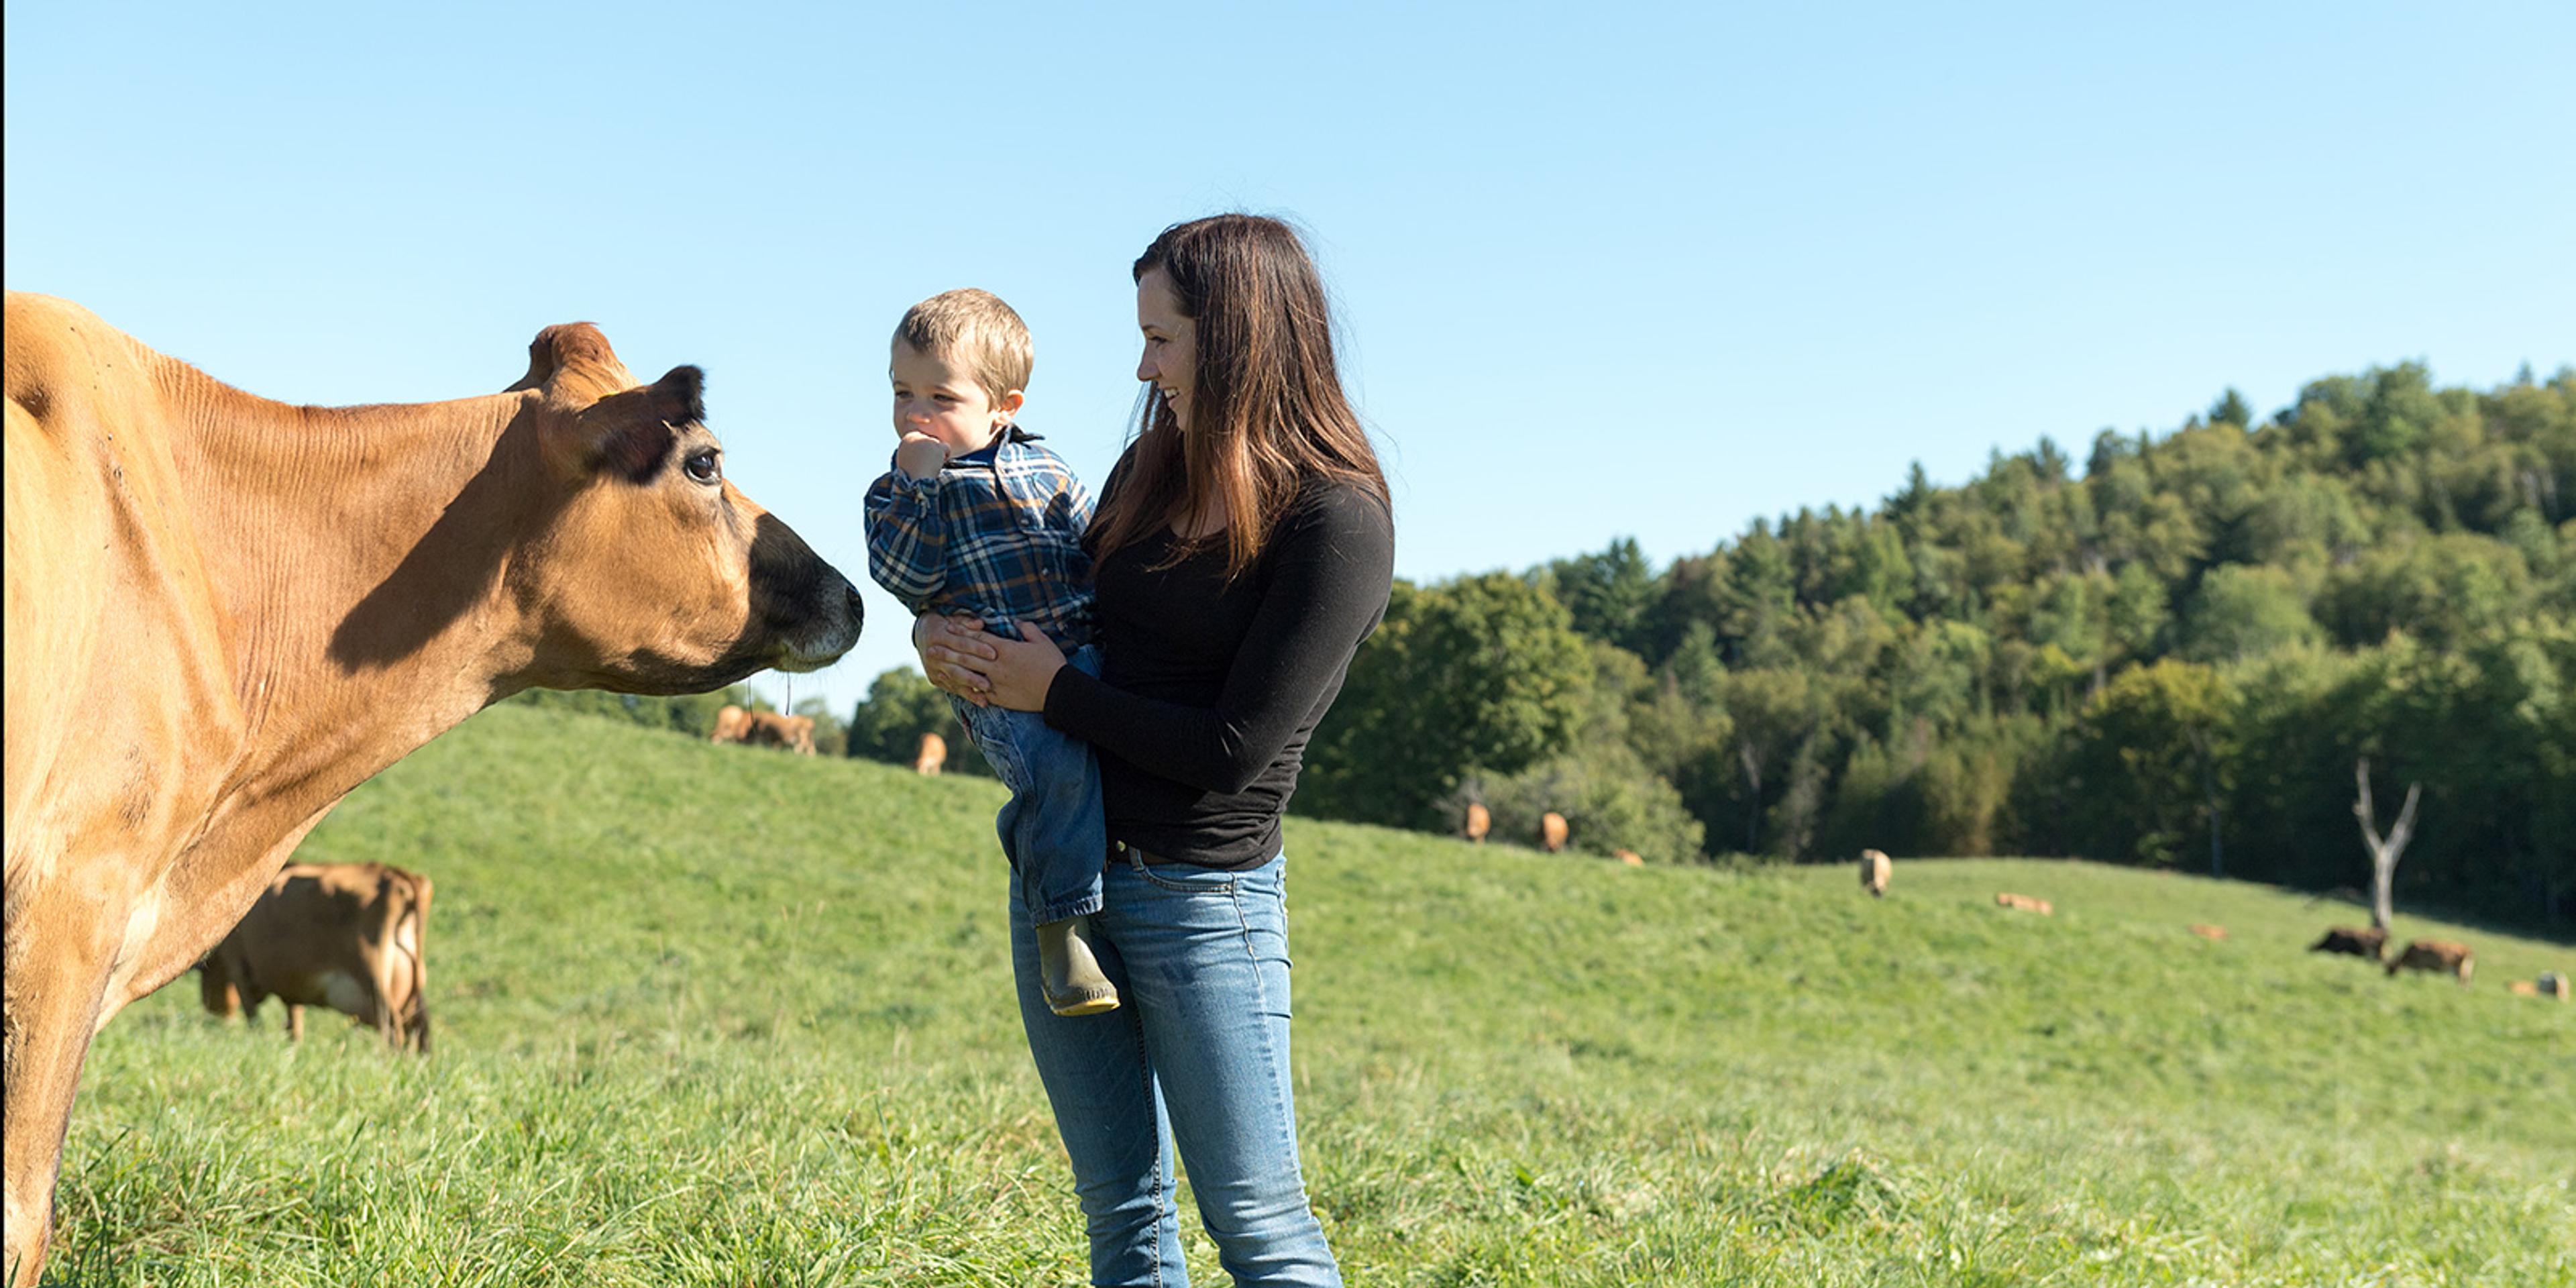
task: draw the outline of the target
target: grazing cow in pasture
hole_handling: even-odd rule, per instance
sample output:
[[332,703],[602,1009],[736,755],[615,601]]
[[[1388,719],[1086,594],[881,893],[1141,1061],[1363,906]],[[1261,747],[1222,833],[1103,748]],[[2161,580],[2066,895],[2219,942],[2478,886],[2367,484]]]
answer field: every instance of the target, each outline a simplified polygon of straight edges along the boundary
[[2387,974],[2393,978],[2402,970],[2411,970],[2453,974],[2463,987],[2469,987],[2474,970],[2474,952],[2469,947],[2452,941],[2418,939],[2410,942],[2400,955],[2386,963]]
[[1559,853],[1565,849],[1569,835],[1568,821],[1560,814],[1550,810],[1543,814],[1540,822],[1539,837],[1541,848],[1547,853]]
[[188,969],[242,919],[302,838],[348,791],[483,707],[531,687],[670,694],[711,691],[768,668],[810,672],[848,652],[862,624],[858,592],[786,527],[730,484],[704,415],[697,367],[639,382],[589,324],[547,327],[529,347],[527,373],[502,393],[441,403],[330,408],[281,404],[244,393],[146,347],[69,301],[12,292],[5,300],[5,949],[5,1250],[19,1283],[40,1278],[63,1139],[90,1038],[124,1006]]
[[750,713],[738,705],[726,704],[718,710],[710,741],[718,744],[737,743],[743,740],[750,726]]
[[914,764],[916,774],[933,777],[941,772],[948,754],[947,744],[942,736],[935,732],[925,732],[921,737]]
[[1472,843],[1482,844],[1486,839],[1491,829],[1491,816],[1487,807],[1480,803],[1470,803],[1466,807],[1462,834]]
[[1873,897],[1883,898],[1892,874],[1892,861],[1885,853],[1872,849],[1864,849],[1860,856],[1860,881],[1863,888]]
[[2044,915],[2053,915],[2053,906],[2046,900],[2018,894],[2000,892],[1994,897],[1998,906],[2010,909],[2034,912]]
[[2214,941],[2224,940],[2229,936],[2224,927],[2202,923],[2194,923],[2189,926],[2190,933],[2203,938]]
[[2309,951],[2350,954],[2376,961],[2380,960],[2384,952],[2387,935],[2386,929],[2378,927],[2355,928],[2338,926],[2329,928],[2318,942],[2310,946]]
[[290,1040],[302,1040],[304,1006],[326,1006],[376,1028],[388,1045],[428,1053],[430,1040],[426,1001],[425,922],[434,889],[429,877],[378,863],[325,865],[291,863],[282,869],[244,918],[200,964],[202,997],[209,1012],[227,1016],[237,1009],[252,1019],[262,1001],[273,996],[285,1003],[285,1029]]
[[743,739],[745,745],[781,747],[809,757],[817,753],[813,739],[814,718],[764,711],[750,712],[748,728]]
[[1633,867],[1644,866],[1645,861],[1637,852],[1624,848],[1613,849],[1612,856],[1624,865]]
[[2570,1000],[2571,992],[2576,992],[2567,976],[2556,972],[2542,972],[2535,982],[2536,990],[2540,995],[2553,997],[2563,1002]]

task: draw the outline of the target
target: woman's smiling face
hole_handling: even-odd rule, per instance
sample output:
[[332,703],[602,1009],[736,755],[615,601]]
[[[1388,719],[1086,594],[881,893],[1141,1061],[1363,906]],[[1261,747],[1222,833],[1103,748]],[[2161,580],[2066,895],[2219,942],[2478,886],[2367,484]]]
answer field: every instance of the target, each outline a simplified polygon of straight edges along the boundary
[[1152,384],[1172,411],[1178,427],[1187,430],[1195,365],[1195,322],[1182,313],[1179,300],[1165,272],[1158,268],[1149,270],[1137,280],[1137,320],[1143,336],[1143,351],[1136,374],[1139,380]]

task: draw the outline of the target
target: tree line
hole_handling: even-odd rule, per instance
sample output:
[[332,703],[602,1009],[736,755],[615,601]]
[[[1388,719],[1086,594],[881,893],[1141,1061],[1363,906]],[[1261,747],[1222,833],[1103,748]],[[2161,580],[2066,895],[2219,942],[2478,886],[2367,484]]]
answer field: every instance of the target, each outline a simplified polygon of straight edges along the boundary
[[[2168,434],[2100,432],[2080,462],[2047,438],[1957,486],[1934,486],[1919,465],[1876,507],[1798,509],[1655,568],[1632,540],[1530,569],[1395,586],[1385,623],[1354,659],[1346,687],[1311,747],[1294,809],[1315,816],[1453,832],[1469,802],[1488,806],[1497,835],[1528,838],[1545,810],[1566,815],[1580,849],[1629,848],[1656,862],[1841,860],[1868,846],[1902,855],[2065,855],[2327,889],[2366,886],[2370,867],[2352,811],[2355,761],[2367,755],[2384,800],[2422,786],[2418,833],[2398,877],[2400,895],[2531,922],[2576,918],[2576,368],[2483,391],[2436,387],[2420,363],[2313,381],[2290,406],[2260,421],[2234,389]],[[981,768],[937,693],[910,669],[882,674],[847,722],[817,723],[850,754],[909,764],[925,730],[948,737],[953,771]]]

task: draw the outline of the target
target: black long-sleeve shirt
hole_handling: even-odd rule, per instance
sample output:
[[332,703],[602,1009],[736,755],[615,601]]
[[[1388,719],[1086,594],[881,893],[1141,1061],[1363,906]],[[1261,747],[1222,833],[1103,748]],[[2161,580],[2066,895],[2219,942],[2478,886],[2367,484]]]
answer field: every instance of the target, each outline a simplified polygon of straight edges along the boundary
[[1283,517],[1259,560],[1229,585],[1222,540],[1171,567],[1157,569],[1178,538],[1165,529],[1105,556],[1095,567],[1097,639],[1104,648],[1103,675],[1096,679],[1069,667],[1059,671],[1044,699],[1048,724],[1091,743],[1098,753],[1109,836],[1158,860],[1234,870],[1258,866],[1280,852],[1280,823],[1310,736],[1338,693],[1356,649],[1381,621],[1390,593],[1393,549],[1391,516],[1373,496],[1350,485],[1318,482],[1307,486]]

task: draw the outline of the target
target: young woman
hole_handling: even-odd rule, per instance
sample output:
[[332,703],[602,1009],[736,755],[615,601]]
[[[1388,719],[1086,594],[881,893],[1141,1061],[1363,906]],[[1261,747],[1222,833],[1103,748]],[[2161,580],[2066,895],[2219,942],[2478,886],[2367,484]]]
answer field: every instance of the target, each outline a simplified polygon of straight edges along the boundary
[[1110,844],[1103,911],[1092,919],[1095,951],[1126,1004],[1105,1016],[1057,1017],[1039,992],[1039,962],[1022,901],[1012,899],[1014,954],[1023,1024],[1071,1160],[1091,1239],[1093,1283],[1183,1285],[1173,1158],[1176,1146],[1225,1269],[1239,1284],[1340,1284],[1337,1266],[1306,1200],[1296,1145],[1289,1052],[1289,977],[1281,822],[1308,740],[1340,689],[1353,652],[1383,616],[1392,577],[1392,525],[1384,475],[1338,380],[1321,279],[1293,231],[1274,219],[1228,214],[1167,228],[1133,265],[1144,350],[1137,376],[1151,386],[1136,438],[1109,478],[1085,542],[1094,557],[1102,675],[1073,670],[1044,636],[1013,641],[925,615],[914,632],[927,676],[954,693],[1043,716],[1097,749]]

